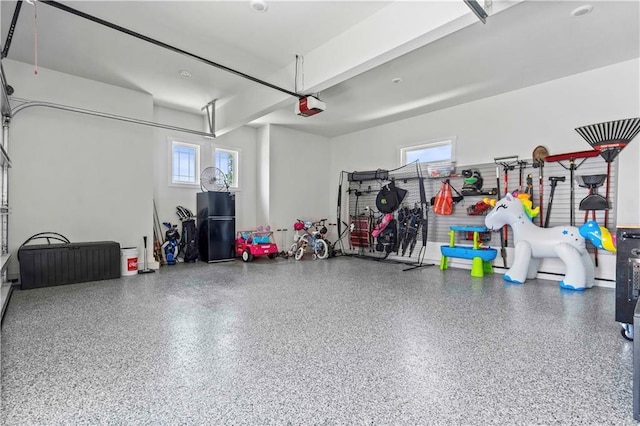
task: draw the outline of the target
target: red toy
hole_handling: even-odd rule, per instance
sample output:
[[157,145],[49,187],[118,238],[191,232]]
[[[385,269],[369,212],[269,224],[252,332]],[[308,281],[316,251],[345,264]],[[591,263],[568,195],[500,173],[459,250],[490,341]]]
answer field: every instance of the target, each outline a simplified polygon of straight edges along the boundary
[[394,217],[392,213],[388,213],[383,216],[382,220],[379,224],[375,226],[374,230],[372,232],[372,236],[377,238],[387,226]]
[[236,254],[241,257],[244,262],[251,262],[255,256],[268,256],[269,259],[275,259],[279,253],[278,248],[273,239],[273,233],[269,230],[260,230],[258,231],[241,231],[237,233],[236,244]]

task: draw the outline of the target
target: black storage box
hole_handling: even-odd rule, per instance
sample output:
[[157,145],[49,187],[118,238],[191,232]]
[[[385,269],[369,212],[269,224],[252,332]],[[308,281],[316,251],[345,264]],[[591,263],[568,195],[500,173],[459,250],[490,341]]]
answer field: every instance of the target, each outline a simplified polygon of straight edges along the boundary
[[618,227],[617,232],[616,244],[617,246],[616,269],[616,298],[615,321],[625,324],[633,324],[634,320],[634,312],[640,293],[640,228],[628,227]]
[[53,244],[23,245],[18,251],[18,256],[20,271],[21,289],[28,289],[117,278],[121,276],[120,263],[120,246],[118,242],[104,242],[69,243]]

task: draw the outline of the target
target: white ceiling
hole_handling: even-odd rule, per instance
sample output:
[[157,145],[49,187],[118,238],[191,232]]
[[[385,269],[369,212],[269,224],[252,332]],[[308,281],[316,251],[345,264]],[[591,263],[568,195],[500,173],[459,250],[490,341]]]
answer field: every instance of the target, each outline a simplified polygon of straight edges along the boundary
[[[569,13],[585,2],[563,1],[493,1],[493,12],[483,26],[460,0],[384,2],[380,1],[269,1],[267,13],[255,13],[247,1],[64,1],[66,5],[291,91],[298,85],[306,93],[320,91],[320,98],[327,103],[327,111],[312,117],[297,117],[293,112],[295,98],[186,57],[37,2],[38,66],[153,94],[155,103],[195,112],[212,99],[219,99],[217,111],[224,132],[243,124],[274,123],[325,136],[335,136],[635,58],[640,57],[640,9],[638,1],[593,1],[594,11],[577,19]],[[7,58],[34,64],[34,6],[24,3]],[[2,0],[1,9],[3,46],[16,2]],[[295,54],[305,56],[305,63],[295,80]],[[193,76],[187,80],[178,76],[179,70],[189,70]],[[393,77],[402,77],[403,83],[391,83]]]

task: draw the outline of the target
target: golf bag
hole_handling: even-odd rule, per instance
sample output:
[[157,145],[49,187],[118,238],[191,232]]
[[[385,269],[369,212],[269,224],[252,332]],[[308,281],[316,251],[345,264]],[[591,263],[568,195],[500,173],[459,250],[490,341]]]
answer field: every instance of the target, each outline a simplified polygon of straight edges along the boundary
[[190,263],[195,262],[199,257],[198,232],[197,234],[196,224],[194,219],[187,219],[182,222],[182,237],[179,246],[179,250],[182,254],[185,263]]
[[177,229],[177,225],[173,225],[167,222],[165,222],[162,224],[168,228],[165,234],[165,241],[162,246],[163,247],[166,259],[168,265],[175,265],[177,260],[177,256],[179,251],[179,247],[180,235]]
[[383,230],[379,234],[377,237],[376,251],[385,252],[387,256],[388,254],[397,250],[397,223],[396,219],[392,219]]

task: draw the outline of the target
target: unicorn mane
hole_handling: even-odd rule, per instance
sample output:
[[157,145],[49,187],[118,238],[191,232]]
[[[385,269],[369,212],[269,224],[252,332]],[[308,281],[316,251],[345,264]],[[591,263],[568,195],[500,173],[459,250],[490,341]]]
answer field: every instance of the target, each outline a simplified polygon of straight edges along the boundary
[[[530,220],[539,215],[540,211],[540,207],[532,208],[532,202],[530,199],[530,194],[520,192],[517,190],[512,193],[512,195],[520,200],[524,208],[525,213]],[[491,206],[491,207],[495,207],[497,200],[493,199],[485,198],[484,197],[483,202]]]
[[530,220],[539,215],[540,210],[539,206],[533,209],[532,206],[532,202],[530,199],[530,194],[526,193],[522,193],[518,191],[514,191],[513,194],[515,196],[523,203],[524,210]]

